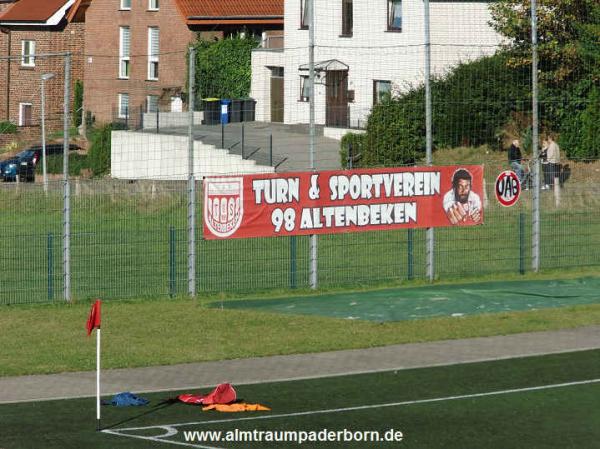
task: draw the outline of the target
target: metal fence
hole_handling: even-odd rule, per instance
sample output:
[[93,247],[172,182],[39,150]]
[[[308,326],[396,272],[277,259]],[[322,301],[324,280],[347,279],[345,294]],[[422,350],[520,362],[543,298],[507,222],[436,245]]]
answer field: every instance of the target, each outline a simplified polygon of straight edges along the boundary
[[[41,182],[0,184],[0,304],[57,301],[96,297],[108,299],[183,295],[213,292],[256,292],[264,290],[379,285],[418,279],[439,279],[600,266],[599,157],[598,89],[593,56],[587,50],[573,59],[567,43],[576,38],[588,45],[585,25],[555,45],[546,39],[555,36],[551,11],[546,10],[537,34],[536,1],[521,4],[518,37],[512,38],[501,7],[511,2],[463,2],[455,4],[412,0],[390,1],[384,12],[366,11],[369,2],[356,2],[339,17],[331,2],[313,1],[318,15],[309,14],[312,2],[301,2],[309,9],[289,25],[277,48],[257,48],[252,54],[252,107],[228,104],[241,118],[251,111],[253,120],[225,124],[209,115],[219,110],[194,94],[199,90],[194,51],[158,56],[172,61],[187,60],[186,86],[175,86],[166,100],[147,90],[144,80],[130,80],[136,91],[118,93],[121,104],[106,100],[104,113],[87,114],[113,122],[110,176],[98,179],[68,175],[68,157],[63,157],[63,167],[45,186]],[[209,175],[414,165],[455,165],[460,163],[485,165],[485,225],[475,227],[402,230],[303,237],[210,241],[201,240],[202,178]],[[520,140],[529,187],[515,207],[503,208],[494,199],[494,179],[499,172],[510,167],[506,150],[514,140]],[[69,134],[69,81],[53,93],[57,102],[62,97],[64,133]],[[543,160],[547,135],[556,137],[561,146],[561,161]],[[87,82],[88,88],[114,84],[114,75],[99,73]],[[585,1],[576,20],[586,21],[591,2]],[[103,55],[103,66],[118,67],[119,61]],[[544,167],[548,173],[558,166],[560,176],[543,178]],[[132,62],[146,56],[132,55]]]

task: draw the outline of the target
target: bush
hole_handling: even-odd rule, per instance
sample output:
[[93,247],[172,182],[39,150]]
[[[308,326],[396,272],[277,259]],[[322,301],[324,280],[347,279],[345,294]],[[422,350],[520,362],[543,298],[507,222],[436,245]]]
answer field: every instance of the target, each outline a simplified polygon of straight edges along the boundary
[[[431,80],[434,145],[438,147],[475,146],[486,144],[495,145],[502,129],[510,119],[512,112],[525,109],[525,105],[529,100],[528,72],[522,68],[510,68],[507,64],[507,55],[497,54],[473,62],[460,64],[445,76]],[[413,164],[424,157],[426,148],[425,103],[425,87],[421,85],[411,88],[406,92],[373,107],[367,123],[367,133],[360,162],[360,166]]]
[[561,147],[569,159],[597,159],[600,155],[600,89],[594,87],[590,92],[588,100],[579,111],[574,111],[561,127],[561,132],[559,142]]
[[251,51],[258,46],[259,42],[251,37],[232,37],[214,41],[198,40],[196,44],[196,82],[198,98],[206,98],[210,97],[221,98],[243,98],[249,96],[251,81]]
[[74,87],[73,100],[73,113],[72,111],[73,119],[73,123],[75,127],[79,127],[82,123],[82,118],[83,96],[83,82],[80,80],[76,80]]
[[341,148],[340,152],[341,160],[341,166],[344,167],[350,168],[350,162],[348,159],[348,150],[351,145],[353,151],[351,152],[353,160],[352,165],[353,167],[360,166],[360,158],[362,157],[363,147],[366,141],[366,134],[351,133],[347,133],[342,137],[341,142]]
[[91,144],[88,156],[88,163],[94,177],[95,176],[101,176],[109,173],[111,161],[110,159],[111,153],[111,132],[113,128],[110,123],[99,128],[96,128],[91,131]]
[[[81,175],[81,171],[88,168],[88,156],[72,152],[69,155],[69,176],[77,176]],[[47,158],[47,173],[54,174],[59,174],[63,173],[63,155],[49,155]],[[36,165],[36,172],[39,176],[43,171],[41,161]]]
[[17,132],[17,125],[11,122],[7,121],[4,121],[0,122],[0,134],[16,134]]

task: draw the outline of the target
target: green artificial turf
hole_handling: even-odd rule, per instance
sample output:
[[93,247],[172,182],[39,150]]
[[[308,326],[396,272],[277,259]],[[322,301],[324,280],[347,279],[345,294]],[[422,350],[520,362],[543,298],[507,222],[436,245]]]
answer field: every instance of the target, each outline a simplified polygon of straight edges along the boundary
[[361,319],[381,322],[439,317],[455,317],[478,314],[530,310],[588,304],[600,304],[600,278],[588,278],[561,280],[501,281],[464,284],[424,286],[416,288],[385,289],[366,292],[354,292],[280,298],[276,299],[253,299],[212,303],[212,307],[224,307],[230,309],[243,309],[291,314],[315,315],[351,319]]
[[[251,403],[262,403],[272,408],[272,412],[251,412],[239,414],[220,414],[216,412],[203,412],[197,407],[180,404],[161,404],[165,399],[175,396],[176,392],[143,395],[151,400],[150,405],[142,408],[125,408],[103,407],[102,427],[122,434],[118,435],[96,432],[95,399],[82,399],[0,405],[0,446],[4,449],[54,449],[77,448],[104,449],[136,449],[177,447],[184,442],[183,431],[284,430],[307,431],[334,430],[360,430],[385,432],[390,429],[401,431],[405,439],[399,443],[306,443],[300,447],[318,448],[341,447],[359,448],[380,447],[420,449],[491,449],[594,448],[600,440],[600,412],[597,401],[600,390],[600,350],[458,365],[265,384],[236,386],[238,396]],[[235,448],[298,448],[298,443],[244,443],[206,444],[210,447]],[[154,426],[174,425],[178,433],[159,443],[123,436],[128,435],[147,437],[164,434],[167,429]],[[506,391],[590,380],[595,383],[526,391]],[[506,393],[464,398],[447,399],[451,397],[505,391]]]

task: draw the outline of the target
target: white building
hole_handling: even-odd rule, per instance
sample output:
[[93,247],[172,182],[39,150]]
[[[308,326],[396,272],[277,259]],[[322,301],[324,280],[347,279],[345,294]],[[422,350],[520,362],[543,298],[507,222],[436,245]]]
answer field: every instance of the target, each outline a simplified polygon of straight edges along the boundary
[[[424,9],[422,0],[315,0],[315,90],[316,124],[337,127],[362,127],[373,104],[387,92],[397,93],[410,84],[421,84],[424,79],[425,55]],[[309,34],[305,0],[285,0],[284,37],[283,49],[260,48],[254,51],[252,57],[252,79],[251,96],[257,100],[255,120],[290,123],[309,123],[308,82],[308,54]],[[502,38],[489,26],[491,16],[488,9],[489,3],[484,1],[464,1],[430,0],[431,58],[432,73],[441,74],[458,63],[494,53]]]

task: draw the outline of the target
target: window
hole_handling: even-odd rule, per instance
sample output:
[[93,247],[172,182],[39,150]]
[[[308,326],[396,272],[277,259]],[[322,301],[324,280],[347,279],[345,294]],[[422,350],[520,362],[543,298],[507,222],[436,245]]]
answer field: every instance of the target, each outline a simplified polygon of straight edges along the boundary
[[121,118],[128,118],[129,116],[129,94],[123,93],[122,94],[118,94],[118,117]]
[[309,27],[310,16],[309,13],[309,1],[311,0],[301,0],[300,3],[300,29],[308,29]]
[[385,80],[373,80],[373,104],[378,104],[391,97],[391,81]]
[[147,98],[147,112],[150,113],[155,112],[153,113],[158,112],[158,101],[159,97],[156,95],[148,95]]
[[32,126],[32,103],[19,103],[19,126]]
[[148,3],[148,9],[151,10],[159,10],[159,0],[149,0]]
[[36,44],[35,41],[29,40],[22,40],[22,52],[21,65],[28,67],[35,67],[35,48]]
[[123,78],[125,79],[129,78],[130,72],[130,27],[120,27],[120,36],[119,59],[119,78]]
[[300,101],[305,102],[311,101],[310,100],[310,81],[309,76],[305,75],[301,75],[301,84],[300,97]]
[[388,25],[387,27],[388,31],[402,31],[402,0],[388,0]]
[[120,0],[120,9],[123,10],[131,10],[131,0]]
[[159,60],[159,28],[155,27],[149,27],[148,30],[148,79],[153,80],[158,80]]
[[342,36],[352,36],[353,32],[353,0],[342,0]]

